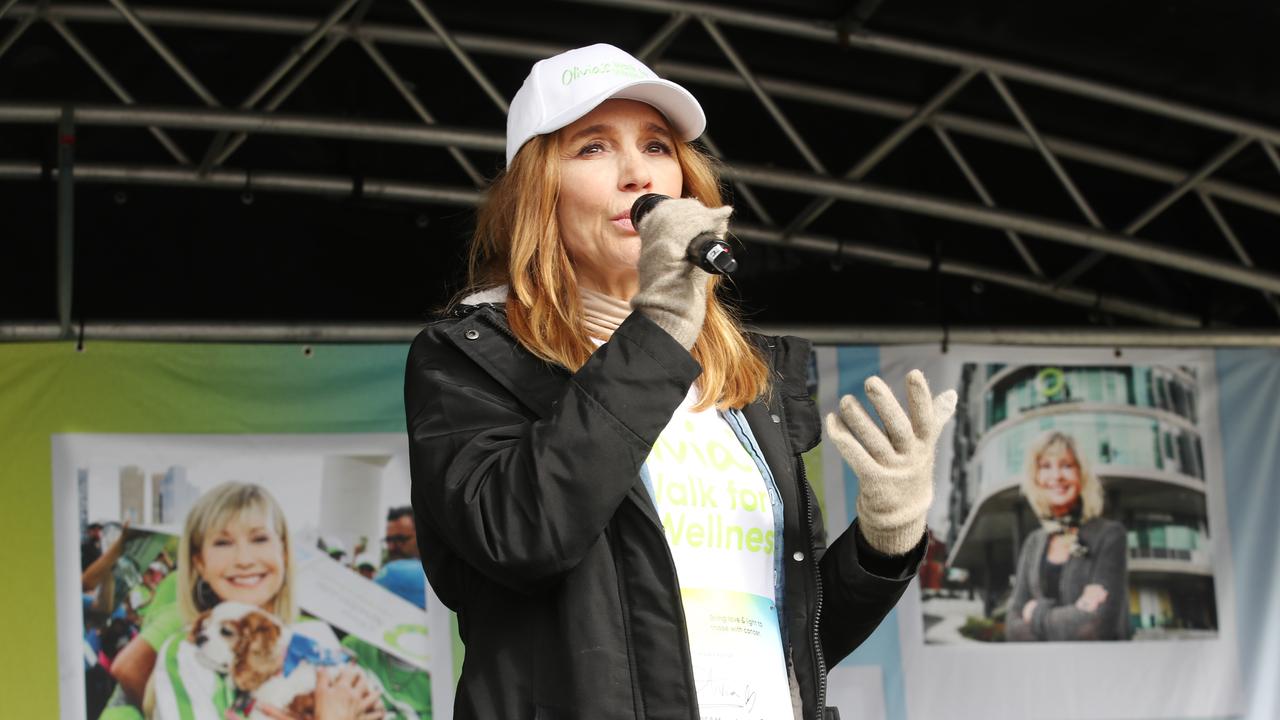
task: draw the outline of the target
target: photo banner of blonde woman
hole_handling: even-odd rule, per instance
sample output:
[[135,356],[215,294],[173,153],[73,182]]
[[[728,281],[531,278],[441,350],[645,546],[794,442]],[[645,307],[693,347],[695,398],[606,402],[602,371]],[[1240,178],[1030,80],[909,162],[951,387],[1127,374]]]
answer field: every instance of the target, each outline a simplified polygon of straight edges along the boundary
[[[901,698],[895,707],[892,682],[885,685],[891,718],[1020,718],[1228,718],[1244,714],[1237,635],[1235,579],[1227,514],[1217,375],[1213,351],[971,347],[879,347],[874,363],[844,349],[827,351],[839,377],[823,377],[825,386],[860,384],[872,364],[902,399],[906,372],[920,367],[936,390],[955,386],[960,397],[956,415],[940,439],[935,466],[935,499],[929,515],[930,547],[918,576],[895,612],[897,650],[861,660],[900,666]],[[845,494],[856,496],[856,477]]]
[[[245,611],[261,610],[287,641],[270,671],[286,677],[307,664],[337,673],[349,667],[379,696],[387,717],[410,720],[450,716],[453,678],[450,614],[431,592],[411,543],[399,542],[403,519],[390,519],[410,504],[406,438],[399,434],[194,436],[190,435],[66,434],[53,437],[55,532],[59,559],[59,637],[63,719],[134,718],[144,716],[152,695],[156,719],[222,718],[256,700],[286,706],[291,698],[270,695],[269,684],[244,682],[236,668],[248,659],[250,645],[218,637],[242,632]],[[155,657],[141,695],[128,692],[124,671],[143,644]],[[87,588],[84,569],[107,559],[109,570]],[[203,614],[219,623],[215,635]]]
[[[149,696],[154,718],[247,717],[246,693],[222,672],[233,648],[218,638],[251,622],[304,651],[308,664],[352,658],[390,717],[449,718],[462,650],[448,612],[425,585],[412,549],[403,391],[406,345],[257,345],[90,342],[78,350],[74,343],[0,343],[0,516],[6,529],[0,599],[10,652],[0,655],[0,707],[5,717],[71,720],[139,720]],[[818,346],[809,387],[824,414],[846,393],[862,398],[866,377],[881,374],[902,398],[905,373],[918,366],[936,391],[956,386],[962,400],[938,447],[929,554],[902,601],[854,653],[829,671],[827,702],[857,720],[1173,720],[1276,720],[1280,711],[1280,542],[1274,528],[1280,493],[1280,350],[1259,348],[1185,350],[903,346]],[[853,516],[859,482],[837,453],[818,447],[804,458],[832,536],[846,531]],[[201,550],[198,564],[181,542],[189,519]]]

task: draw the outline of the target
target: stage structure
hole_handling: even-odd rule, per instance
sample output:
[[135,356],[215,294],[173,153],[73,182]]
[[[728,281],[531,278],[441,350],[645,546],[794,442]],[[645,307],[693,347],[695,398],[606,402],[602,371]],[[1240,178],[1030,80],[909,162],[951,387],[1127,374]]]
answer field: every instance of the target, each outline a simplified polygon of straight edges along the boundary
[[[1280,177],[1279,127],[1059,71],[870,30],[856,11],[839,22],[809,20],[737,5],[642,0],[548,3],[560,15],[608,16],[629,27],[657,28],[626,48],[672,79],[717,102],[763,110],[784,160],[753,155],[741,138],[719,144],[722,122],[702,142],[723,161],[740,210],[736,233],[746,244],[969,280],[976,290],[988,283],[1152,327],[1144,331],[1098,328],[1084,343],[1252,344],[1277,342],[1274,322],[1280,315],[1280,266],[1255,262],[1254,238],[1243,237],[1230,218],[1238,209],[1280,217],[1275,177],[1251,184],[1219,172],[1245,155],[1264,159]],[[313,194],[465,208],[477,204],[503,145],[504,117],[515,67],[580,43],[544,26],[516,35],[449,28],[440,18],[450,6],[411,0],[395,3],[341,0],[315,16],[279,11],[279,2],[238,11],[222,4],[0,2],[0,65],[30,32],[55,32],[68,59],[97,76],[99,88],[59,103],[0,97],[0,127],[31,126],[60,141],[56,167],[41,157],[0,157],[0,181],[58,183],[58,321],[0,325],[0,340],[25,340],[72,336],[74,188],[85,184],[218,188],[240,193],[247,204],[259,193]],[[372,177],[314,172],[285,150],[247,164],[242,148],[249,141],[308,140],[447,151],[449,168],[416,176]],[[1140,291],[1092,283],[1090,273],[1108,257],[1141,264],[1143,282],[1160,287],[1164,273],[1195,276],[1229,292],[1245,288],[1274,324],[1241,330],[1227,317],[1205,317]],[[364,53],[403,104],[397,119],[290,112],[290,100],[301,90],[324,93],[315,77],[338,49]],[[214,326],[195,324],[90,324],[82,331],[98,337],[385,340],[412,336],[413,325]],[[1001,238],[981,250],[996,263],[886,238],[882,242],[822,221],[849,206],[868,206],[942,222],[945,233],[982,231]],[[1192,132],[1212,148],[1185,164],[1063,133],[1070,124],[1045,114],[1047,96],[1064,115],[1112,113],[1165,133]],[[779,46],[824,57],[837,50],[911,70],[910,81],[893,88],[840,73],[786,77],[757,70]],[[243,97],[214,91],[209,69],[187,61],[205,43],[275,47],[278,60]],[[1057,214],[1002,202],[981,169],[1012,155],[1047,167],[1061,195]],[[442,122],[407,75],[405,57],[433,63],[429,71],[472,86],[465,112],[450,107],[450,122]],[[841,342],[882,341],[889,336],[950,340],[1034,342],[1034,334],[947,329],[943,327],[826,330]],[[84,128],[145,128],[154,145],[115,160],[84,159],[75,137]],[[1158,190],[1123,220],[1099,211],[1081,177],[1101,174]],[[851,162],[836,163],[813,136],[814,116],[880,129]],[[1170,243],[1147,232],[1175,207],[1191,204],[1214,231],[1190,243]],[[913,141],[937,148],[916,183],[883,181],[875,172]],[[114,67],[116,42],[148,48],[149,62]],[[954,107],[965,92],[997,100],[992,112],[976,113]],[[961,176],[968,193],[939,193],[933,175]],[[1050,343],[1073,342],[1072,337],[1053,332]],[[139,84],[149,88],[145,101],[130,90]]]

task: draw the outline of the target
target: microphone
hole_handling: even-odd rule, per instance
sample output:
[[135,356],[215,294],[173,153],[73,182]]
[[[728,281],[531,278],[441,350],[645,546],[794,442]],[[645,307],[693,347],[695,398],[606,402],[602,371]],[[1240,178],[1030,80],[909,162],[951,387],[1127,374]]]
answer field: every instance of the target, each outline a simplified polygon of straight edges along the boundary
[[[689,246],[686,257],[688,261],[710,274],[730,275],[738,268],[738,262],[733,256],[731,248],[724,240],[709,232],[704,232],[693,239]],[[656,193],[649,193],[638,198],[633,205],[630,214],[633,227],[638,228],[641,221],[653,208],[671,197]]]

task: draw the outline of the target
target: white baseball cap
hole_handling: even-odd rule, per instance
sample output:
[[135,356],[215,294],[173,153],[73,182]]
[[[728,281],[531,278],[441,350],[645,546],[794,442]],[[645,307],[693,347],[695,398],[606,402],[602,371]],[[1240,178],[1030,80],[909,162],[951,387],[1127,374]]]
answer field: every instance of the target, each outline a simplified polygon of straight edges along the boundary
[[611,45],[601,43],[568,51],[537,62],[513,99],[508,112],[506,140],[506,160],[509,164],[524,143],[535,136],[549,133],[571,124],[610,98],[624,98],[645,102],[661,112],[681,140],[689,141],[698,137],[705,128],[705,116],[699,102],[680,85],[661,78],[633,56]]

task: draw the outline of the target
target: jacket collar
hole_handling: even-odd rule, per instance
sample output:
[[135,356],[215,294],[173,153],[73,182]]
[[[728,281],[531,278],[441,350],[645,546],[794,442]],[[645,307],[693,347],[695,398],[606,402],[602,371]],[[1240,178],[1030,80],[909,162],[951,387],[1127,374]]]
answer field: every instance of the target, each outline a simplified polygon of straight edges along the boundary
[[460,320],[446,331],[448,337],[461,351],[484,370],[524,405],[540,417],[546,417],[552,412],[554,402],[564,393],[564,384],[570,373],[563,368],[536,357],[516,341],[507,323],[505,309],[500,305],[483,303],[478,305],[460,305],[451,312]]

